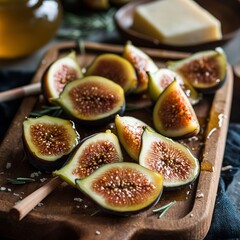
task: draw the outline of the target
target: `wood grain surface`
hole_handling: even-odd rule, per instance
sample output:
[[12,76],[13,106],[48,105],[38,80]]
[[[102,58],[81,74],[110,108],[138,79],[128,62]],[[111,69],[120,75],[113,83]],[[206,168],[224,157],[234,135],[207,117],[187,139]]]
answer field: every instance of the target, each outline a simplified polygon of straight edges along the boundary
[[[22,220],[18,221],[10,218],[9,210],[20,200],[26,197],[47,182],[52,179],[51,173],[41,173],[29,164],[24,152],[22,144],[22,122],[33,110],[39,108],[44,102],[42,95],[24,98],[20,107],[0,147],[0,234],[13,239],[105,239],[199,239],[203,239],[209,230],[212,217],[220,174],[224,151],[229,119],[233,85],[232,69],[228,66],[226,83],[217,91],[215,95],[205,96],[201,102],[194,107],[201,125],[201,133],[195,138],[181,140],[203,164],[208,162],[212,167],[213,171],[202,169],[198,180],[193,184],[182,189],[169,192],[164,191],[161,199],[154,209],[175,200],[176,204],[159,220],[157,214],[152,213],[153,208],[131,217],[119,217],[107,214],[99,210],[95,204],[76,189],[64,183],[60,185]],[[84,68],[89,64],[97,54],[111,52],[122,54],[123,47],[119,46],[104,44],[85,43],[85,50],[80,53],[78,45],[74,42],[67,42],[55,45],[43,58],[32,82],[39,82],[46,68],[55,60],[67,54],[72,50],[76,51],[80,65]],[[159,66],[163,66],[167,59],[186,57],[185,53],[171,53],[163,51],[144,48],[144,51],[150,55]],[[137,117],[152,125],[152,118],[149,109],[144,109],[127,112],[124,114]],[[6,182],[6,178],[29,177],[35,174],[35,182],[22,185],[13,185]],[[88,129],[77,126],[82,138],[94,132],[102,131],[103,128]],[[139,102],[143,96],[139,96],[128,100]],[[111,125],[103,127],[106,129]]]

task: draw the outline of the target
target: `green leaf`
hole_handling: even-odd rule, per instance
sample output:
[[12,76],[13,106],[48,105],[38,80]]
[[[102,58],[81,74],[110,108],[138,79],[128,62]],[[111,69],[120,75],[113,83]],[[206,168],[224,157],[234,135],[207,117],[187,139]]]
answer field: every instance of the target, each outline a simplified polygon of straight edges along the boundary
[[33,182],[36,180],[32,178],[16,177],[18,178],[9,178],[5,179],[8,180],[6,181],[12,184],[23,184]]

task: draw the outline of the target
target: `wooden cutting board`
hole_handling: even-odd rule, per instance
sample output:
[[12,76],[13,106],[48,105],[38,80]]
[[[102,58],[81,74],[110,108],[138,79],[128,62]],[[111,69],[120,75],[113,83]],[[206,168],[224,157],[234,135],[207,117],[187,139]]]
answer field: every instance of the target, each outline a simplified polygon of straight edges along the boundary
[[[22,144],[22,123],[25,117],[29,116],[30,112],[40,107],[43,102],[43,96],[25,97],[0,147],[0,232],[1,236],[17,239],[102,239],[197,239],[203,239],[209,230],[213,212],[221,168],[223,157],[228,126],[232,95],[233,79],[231,67],[229,66],[227,72],[227,79],[222,88],[217,91],[215,95],[204,96],[202,101],[194,107],[201,125],[201,132],[197,137],[182,140],[199,160],[203,165],[199,178],[195,183],[180,190],[175,190],[170,192],[164,191],[161,199],[154,209],[173,201],[177,202],[162,218],[158,219],[158,214],[152,214],[153,208],[134,216],[128,217],[118,217],[99,211],[95,204],[84,196],[76,189],[64,183],[58,187],[36,207],[21,221],[17,221],[10,218],[9,211],[15,203],[33,192],[52,178],[51,173],[42,173],[32,167],[25,156]],[[74,42],[64,42],[55,46],[44,56],[32,82],[40,81],[44,71],[51,63],[60,57],[66,55],[72,50],[76,51],[80,65],[84,68],[90,63],[97,54],[109,52],[122,54],[123,46],[92,43],[88,42],[84,43],[85,51],[80,53],[78,45]],[[187,54],[174,52],[171,53],[159,50],[145,48],[144,51],[150,55],[159,66],[164,66],[166,60],[183,58]],[[151,125],[152,118],[150,110],[145,108],[138,110],[126,112],[125,115],[130,115],[140,118]],[[35,174],[35,182],[22,185],[13,185],[6,182],[6,178],[29,177]],[[101,130],[97,128],[92,131],[85,131],[82,127],[78,126],[79,131],[86,135]],[[142,102],[142,95],[128,101]]]

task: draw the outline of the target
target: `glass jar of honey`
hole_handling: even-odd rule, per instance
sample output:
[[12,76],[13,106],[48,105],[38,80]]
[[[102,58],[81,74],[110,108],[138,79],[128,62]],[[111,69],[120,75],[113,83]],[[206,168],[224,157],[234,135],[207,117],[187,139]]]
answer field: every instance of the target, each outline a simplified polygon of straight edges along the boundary
[[23,57],[32,53],[42,47],[54,37],[59,26],[60,26],[62,15],[62,8],[61,3],[57,0],[0,0],[0,59],[11,59],[16,58]]

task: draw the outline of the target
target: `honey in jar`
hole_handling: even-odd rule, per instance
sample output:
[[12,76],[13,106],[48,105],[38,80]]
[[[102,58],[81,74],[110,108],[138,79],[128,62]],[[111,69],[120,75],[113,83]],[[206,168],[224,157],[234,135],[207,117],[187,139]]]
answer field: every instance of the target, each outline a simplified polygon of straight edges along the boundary
[[30,54],[42,47],[54,37],[59,26],[60,26],[62,14],[62,7],[60,2],[56,0],[0,0],[0,59],[10,59],[22,57]]

